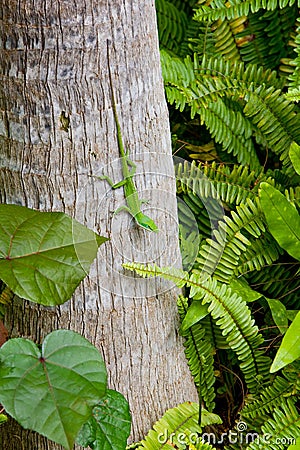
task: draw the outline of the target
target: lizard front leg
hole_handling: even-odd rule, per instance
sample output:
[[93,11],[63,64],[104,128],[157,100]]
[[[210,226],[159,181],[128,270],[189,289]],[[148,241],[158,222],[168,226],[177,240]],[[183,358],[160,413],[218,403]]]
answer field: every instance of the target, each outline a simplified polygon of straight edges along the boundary
[[121,182],[115,183],[113,182],[111,178],[105,175],[101,175],[103,176],[96,176],[94,177],[100,180],[106,180],[108,182],[112,189],[117,189],[123,186],[127,183],[127,181],[126,179],[119,181]]

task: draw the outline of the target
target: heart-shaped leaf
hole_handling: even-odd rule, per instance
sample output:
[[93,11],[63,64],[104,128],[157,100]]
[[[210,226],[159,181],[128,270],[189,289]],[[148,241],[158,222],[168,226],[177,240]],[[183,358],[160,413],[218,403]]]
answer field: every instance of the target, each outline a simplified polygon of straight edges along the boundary
[[131,417],[127,400],[118,392],[112,390],[108,390],[106,396],[102,398],[101,402],[93,409],[93,416],[82,428],[76,440],[78,444],[84,447],[88,446],[94,450],[126,450],[127,440],[130,433],[131,425]]
[[16,294],[25,299],[45,305],[55,305],[63,303],[69,299],[78,285],[87,274],[90,269],[90,265],[96,256],[98,247],[108,239],[98,235],[81,224],[62,213],[52,213],[35,211],[21,206],[2,204],[0,208],[0,278]]
[[92,344],[79,334],[66,330],[58,330],[49,334],[45,339],[41,350],[30,340],[20,338],[8,340],[0,349],[0,401],[7,413],[16,419],[24,428],[36,431],[69,449],[73,446],[76,437],[81,427],[91,416],[93,407],[99,402],[106,392],[106,369],[100,353]]

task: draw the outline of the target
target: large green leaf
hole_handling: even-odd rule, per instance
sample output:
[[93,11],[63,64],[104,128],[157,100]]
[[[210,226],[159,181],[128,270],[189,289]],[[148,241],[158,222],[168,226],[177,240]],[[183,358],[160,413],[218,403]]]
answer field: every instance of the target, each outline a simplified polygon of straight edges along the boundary
[[201,320],[209,314],[208,307],[206,304],[204,305],[199,301],[198,300],[194,300],[188,309],[187,313],[184,318],[181,327],[181,332],[185,331]]
[[293,321],[295,318],[299,310],[286,310],[287,317],[289,321]]
[[273,373],[294,361],[300,357],[300,311],[298,313],[285,334],[276,355],[271,367],[270,372]]
[[296,172],[300,175],[300,146],[295,142],[293,142],[290,147],[289,154],[291,160],[293,165]]
[[93,408],[93,415],[86,424],[84,424],[77,437],[76,442],[83,447],[89,447],[94,450],[126,450],[127,440],[130,433],[131,425],[131,417],[127,400],[118,392],[112,390],[108,390],[106,396],[102,398],[101,402]]
[[45,338],[41,350],[30,340],[19,338],[10,340],[0,348],[0,402],[4,407],[7,413],[16,419],[24,428],[36,431],[69,449],[73,446],[74,441],[81,427],[91,416],[93,407],[99,402],[106,392],[106,369],[100,353],[92,344],[79,334],[66,330],[58,330],[51,333]]
[[23,298],[45,305],[55,305],[63,303],[69,299],[77,286],[89,271],[90,265],[96,256],[98,247],[108,239],[98,235],[81,224],[62,213],[52,213],[35,211],[21,206],[2,204],[0,208],[0,278],[14,293]]
[[262,294],[252,289],[247,282],[243,279],[237,279],[233,278],[230,282],[229,285],[232,291],[233,292],[242,297],[243,300],[247,302],[252,302],[257,300],[262,297]]
[[299,260],[300,260],[300,217],[295,207],[288,201],[284,195],[280,193],[277,189],[267,183],[262,182],[260,186],[260,201],[270,231],[281,247],[287,251],[290,255]]
[[270,308],[271,312],[274,322],[279,329],[282,334],[285,334],[288,328],[288,318],[286,308],[284,304],[279,300],[275,299],[270,299],[266,298],[267,301]]

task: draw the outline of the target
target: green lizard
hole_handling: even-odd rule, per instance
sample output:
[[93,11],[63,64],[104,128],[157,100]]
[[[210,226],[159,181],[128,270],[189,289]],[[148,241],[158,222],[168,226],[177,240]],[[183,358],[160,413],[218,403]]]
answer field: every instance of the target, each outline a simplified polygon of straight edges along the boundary
[[109,43],[107,43],[107,54],[109,77],[111,92],[111,97],[113,113],[116,127],[119,152],[121,159],[123,179],[119,182],[114,184],[112,180],[107,176],[101,176],[96,178],[107,181],[113,189],[116,189],[123,186],[125,199],[126,199],[127,206],[122,206],[115,211],[116,214],[123,210],[127,211],[134,219],[139,226],[147,230],[157,232],[158,228],[152,219],[144,214],[141,210],[142,203],[146,203],[146,201],[140,199],[135,185],[133,180],[136,170],[136,166],[133,161],[131,161],[128,155],[128,151],[125,152],[123,142],[120,124],[118,118],[114,94],[109,55]]

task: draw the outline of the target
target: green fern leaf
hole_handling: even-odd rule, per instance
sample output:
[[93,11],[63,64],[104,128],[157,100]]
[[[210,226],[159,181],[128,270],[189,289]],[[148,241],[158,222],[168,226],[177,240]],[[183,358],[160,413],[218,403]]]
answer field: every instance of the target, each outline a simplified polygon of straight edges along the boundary
[[299,87],[300,83],[300,21],[298,18],[297,22],[298,26],[296,30],[297,35],[294,42],[295,42],[295,47],[296,45],[295,51],[297,54],[297,56],[293,62],[294,69],[293,73],[289,78],[290,81],[289,86],[289,90],[287,96],[291,99],[292,96],[293,101],[299,101],[300,99],[300,91]]
[[[136,450],[168,450],[166,449],[174,450],[174,447],[180,449],[186,448],[185,441],[187,439],[192,435],[197,437],[201,435],[201,429],[198,424],[199,406],[197,403],[187,402],[168,410],[159,421],[154,424],[153,429],[149,431],[148,435],[142,440]],[[203,423],[203,426],[222,423],[221,419],[215,414],[210,413],[205,410],[202,410],[201,422]],[[197,449],[210,450],[213,448],[208,444],[200,445]]]
[[300,100],[300,88],[290,88],[286,94],[285,96],[287,100],[294,102],[299,102]]
[[272,180],[263,175],[258,176],[255,171],[250,171],[248,166],[244,167],[240,165],[234,165],[232,169],[224,165],[217,165],[214,161],[211,165],[200,163],[198,166],[194,161],[192,164],[185,162],[183,163],[175,164],[175,171],[178,184],[178,193],[183,192],[187,194],[191,192],[199,199],[219,200],[229,205],[238,205],[241,203],[245,203],[247,198],[253,201],[258,195],[258,186],[259,188],[258,178],[262,181],[267,181],[272,184]]
[[217,20],[212,26],[214,43],[215,47],[216,53],[221,56],[226,60],[231,60],[238,61],[240,60],[240,56],[232,27],[230,21],[226,20]]
[[[245,70],[243,64],[224,62],[216,57],[214,62],[204,59],[201,65],[195,55],[193,63],[189,56],[183,61],[173,58],[169,55],[163,54],[162,62],[164,78],[166,82],[166,92],[169,103],[174,103],[181,111],[188,106],[191,108],[191,118],[198,114],[202,115],[202,122],[208,126],[216,137],[216,141],[221,143],[226,150],[235,152],[239,161],[243,163],[254,161],[252,166],[259,167],[258,159],[253,157],[254,149],[251,138],[256,138],[257,142],[269,146],[280,158],[286,168],[291,168],[288,150],[293,141],[300,143],[300,125],[293,103],[289,102],[286,97],[282,95],[282,82],[277,81],[272,72],[259,69],[251,65]],[[228,98],[232,104],[244,104],[243,117],[239,114],[233,119],[235,113],[221,103],[221,98]],[[230,125],[232,122],[237,124],[236,130]]]
[[257,169],[261,166],[255,150],[253,142],[251,138],[252,131],[250,123],[246,119],[241,113],[229,109],[220,98],[217,101],[210,104],[205,108],[201,107],[198,112],[201,118],[201,123],[206,125],[215,141],[216,142],[222,144],[223,149],[237,157],[238,162],[244,165],[248,165],[253,169]]
[[164,46],[170,50],[178,51],[180,45],[185,38],[186,29],[188,24],[188,19],[184,11],[179,11],[177,7],[170,2],[166,0],[156,0],[155,3],[157,15],[157,21],[159,36],[159,41],[161,46]]
[[244,374],[246,382],[250,391],[256,391],[259,380],[265,380],[269,378],[269,369],[270,363],[269,358],[263,356],[258,347],[262,344],[263,340],[262,336],[258,333],[258,328],[254,324],[250,311],[245,301],[240,297],[233,293],[229,287],[224,284],[219,284],[216,279],[210,278],[202,279],[202,274],[192,273],[191,276],[187,273],[178,269],[168,268],[161,268],[155,265],[150,265],[146,266],[138,263],[128,263],[123,264],[124,268],[134,271],[143,277],[148,276],[160,276],[174,282],[179,288],[185,285],[190,288],[190,296],[196,300],[201,300],[203,304],[208,304],[208,310],[216,321],[226,339],[227,343],[237,355],[240,362],[240,367]]
[[261,428],[263,434],[246,448],[249,450],[282,450],[286,449],[286,442],[294,442],[295,439],[300,437],[300,418],[297,409],[294,404],[289,398],[287,401],[282,403],[279,407],[275,408],[272,416]]
[[264,137],[272,150],[279,155],[284,165],[291,166],[291,164],[288,152],[293,140],[298,141],[300,138],[300,124],[297,116],[294,111],[294,106],[287,101],[281,94],[280,90],[275,91],[272,87],[267,89],[260,87],[251,92],[248,92],[245,97],[247,102],[244,108],[244,113],[253,120],[253,122],[263,134]]
[[222,20],[228,19],[228,20],[243,16],[248,16],[250,12],[255,13],[261,9],[274,10],[278,7],[283,8],[288,5],[290,6],[296,3],[296,0],[248,0],[240,1],[242,0],[226,2],[224,1],[212,0],[209,4],[209,6],[204,5],[199,7],[196,12],[194,18],[195,20],[204,21],[214,21],[219,19]]
[[252,419],[257,418],[261,418],[260,424],[263,424],[265,415],[269,414],[273,411],[276,406],[280,406],[285,399],[287,395],[291,393],[292,389],[292,385],[285,379],[279,376],[277,376],[274,380],[271,385],[262,390],[258,398],[251,402],[247,402],[246,406],[244,406],[241,412],[241,416],[242,420]]
[[283,252],[279,245],[276,242],[268,233],[266,233],[258,239],[249,241],[252,242],[245,251],[240,257],[239,264],[235,273],[238,274],[242,274],[256,270],[257,272],[267,265],[271,265],[274,261],[278,260],[279,256],[284,253]]
[[241,42],[239,50],[242,60],[247,63],[256,63],[264,67],[273,69],[277,68],[282,57],[286,56],[286,46],[288,42],[290,32],[294,25],[297,14],[296,4],[294,7],[289,6],[283,9],[277,8],[271,11],[261,10],[254,14],[250,13],[248,17],[247,27],[236,36],[237,42]]
[[293,264],[280,262],[269,266],[263,267],[260,271],[256,271],[245,275],[249,283],[269,298],[283,298],[285,305],[289,308],[299,309],[300,279],[299,275],[297,272],[297,267]]
[[[231,212],[232,217],[224,216],[224,221],[219,223],[219,228],[212,231],[212,239],[206,239],[206,243],[200,246],[199,257],[195,260],[197,261],[198,273],[205,272],[209,274],[214,274],[214,277],[223,282],[228,283],[233,276],[238,272],[240,263],[251,243],[246,236],[245,231],[249,234],[257,238],[266,230],[262,218],[262,213],[252,201],[248,199],[246,203],[237,207],[236,211]],[[255,260],[255,255],[251,255],[256,263],[259,264],[259,255]]]
[[[199,393],[199,402],[204,401],[206,408],[210,411],[214,410],[215,404],[214,399],[216,394],[214,388],[215,378],[214,371],[213,348],[211,344],[205,337],[205,329],[201,328],[201,323],[187,328],[184,330],[181,326],[182,334],[185,338],[184,347],[185,345],[185,352],[190,370],[192,374]],[[178,304],[178,309],[182,324],[183,322],[188,308],[187,299],[179,295]],[[192,303],[201,303],[196,301]]]

